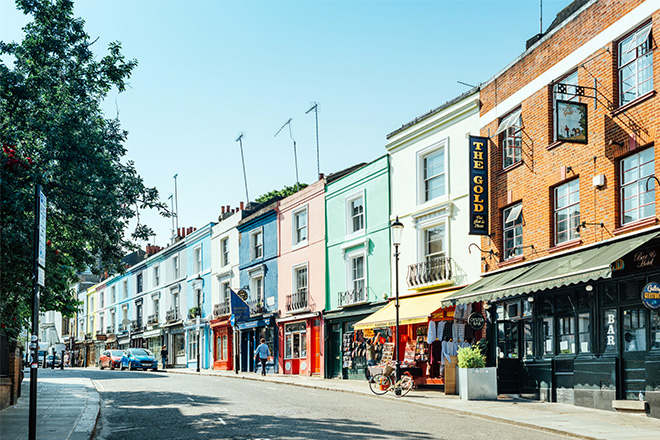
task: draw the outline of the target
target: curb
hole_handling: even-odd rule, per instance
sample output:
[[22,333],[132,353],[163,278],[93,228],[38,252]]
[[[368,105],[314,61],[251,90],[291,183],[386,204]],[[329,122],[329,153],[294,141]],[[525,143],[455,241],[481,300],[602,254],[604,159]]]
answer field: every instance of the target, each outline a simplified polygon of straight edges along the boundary
[[100,415],[100,394],[93,380],[89,379],[90,385],[86,386],[88,396],[85,408],[82,413],[68,438],[71,440],[89,440],[94,437]]
[[458,415],[467,416],[520,427],[578,439],[593,440],[603,440],[599,438],[583,435],[568,431],[564,431],[559,429],[535,425],[528,423],[515,421],[499,417],[475,413],[458,409],[439,406],[417,401],[405,400],[392,396],[378,396],[374,394],[352,390],[337,389],[332,387],[282,381],[276,379],[272,380],[265,380],[255,377],[240,375],[233,376],[229,375],[201,373],[172,369],[163,371],[173,373],[186,375],[209,376],[222,377],[232,379],[239,379],[280,384],[312,389],[331,391],[348,393],[363,396],[377,398],[387,398],[411,405],[416,405],[439,410]]

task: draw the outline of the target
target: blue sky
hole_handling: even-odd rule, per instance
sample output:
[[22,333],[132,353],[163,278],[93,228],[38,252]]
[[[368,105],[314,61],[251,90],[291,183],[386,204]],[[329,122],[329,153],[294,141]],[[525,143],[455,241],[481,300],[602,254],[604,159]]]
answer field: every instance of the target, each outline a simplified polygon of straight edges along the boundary
[[[121,41],[126,58],[136,58],[139,63],[124,94],[113,93],[104,105],[107,116],[114,117],[118,108],[121,124],[129,133],[127,158],[133,161],[148,186],[157,186],[164,201],[174,192],[174,175],[178,173],[179,226],[201,226],[217,219],[222,205],[237,206],[245,197],[238,133],[246,133],[243,142],[250,199],[295,182],[293,147],[288,130],[273,136],[290,117],[297,146],[300,181],[310,183],[317,179],[315,124],[313,113],[305,114],[314,100],[319,103],[320,172],[330,174],[360,162],[370,162],[385,153],[386,135],[407,122],[469,89],[457,81],[476,85],[489,79],[524,51],[526,40],[539,32],[539,0],[336,1],[108,0],[77,0],[75,9],[92,39],[100,38],[93,48],[98,56],[104,55],[108,41]],[[0,0],[0,41],[20,41],[26,19],[16,9],[13,0]],[[171,235],[171,220],[146,211],[140,218],[158,233],[153,242],[165,246]],[[543,5],[543,30],[571,0],[544,0]]]

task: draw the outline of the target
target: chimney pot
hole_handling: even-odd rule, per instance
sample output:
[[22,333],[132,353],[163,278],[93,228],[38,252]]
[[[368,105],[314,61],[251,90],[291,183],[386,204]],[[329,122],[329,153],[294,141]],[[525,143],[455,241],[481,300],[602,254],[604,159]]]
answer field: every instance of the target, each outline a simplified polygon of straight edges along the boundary
[[240,203],[240,210],[242,211],[244,208],[244,203],[242,200]]
[[221,209],[221,214],[224,214],[225,212],[225,206],[222,206]]

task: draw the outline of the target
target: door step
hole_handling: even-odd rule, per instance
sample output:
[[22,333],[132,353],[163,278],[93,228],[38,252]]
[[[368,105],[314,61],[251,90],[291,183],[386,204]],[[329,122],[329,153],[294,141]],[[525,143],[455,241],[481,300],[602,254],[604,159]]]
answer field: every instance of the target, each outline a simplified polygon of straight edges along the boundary
[[612,403],[612,408],[619,412],[635,413],[642,414],[646,414],[647,408],[647,401],[631,400],[613,400]]

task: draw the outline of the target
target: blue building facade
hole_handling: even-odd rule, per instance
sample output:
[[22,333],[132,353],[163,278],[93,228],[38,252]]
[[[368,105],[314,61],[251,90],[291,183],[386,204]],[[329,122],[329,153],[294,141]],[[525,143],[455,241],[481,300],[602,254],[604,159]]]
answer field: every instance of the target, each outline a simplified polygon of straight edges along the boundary
[[238,368],[242,371],[257,371],[253,353],[261,338],[265,338],[271,352],[271,357],[267,364],[267,372],[277,372],[278,356],[277,350],[278,344],[277,326],[275,322],[278,308],[277,300],[278,272],[277,268],[278,246],[278,232],[277,228],[278,200],[256,206],[249,209],[250,213],[238,224],[239,240],[239,276],[241,288],[238,293],[245,299],[250,307],[250,316],[247,321],[236,323],[239,358]]

